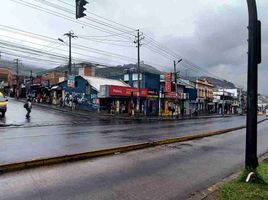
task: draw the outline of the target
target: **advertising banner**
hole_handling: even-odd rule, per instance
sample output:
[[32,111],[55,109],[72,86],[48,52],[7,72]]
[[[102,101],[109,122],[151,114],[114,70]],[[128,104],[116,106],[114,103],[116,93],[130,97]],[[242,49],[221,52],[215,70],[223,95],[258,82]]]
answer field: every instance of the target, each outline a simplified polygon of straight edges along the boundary
[[[130,97],[132,92],[134,98],[135,97],[137,96],[137,88],[128,87],[118,86],[110,85],[109,92],[110,96],[125,96]],[[144,88],[141,88],[140,91],[140,97],[147,97],[148,95],[148,90]]]
[[67,82],[67,86],[70,88],[75,88],[75,76],[71,75],[69,75],[68,78]]

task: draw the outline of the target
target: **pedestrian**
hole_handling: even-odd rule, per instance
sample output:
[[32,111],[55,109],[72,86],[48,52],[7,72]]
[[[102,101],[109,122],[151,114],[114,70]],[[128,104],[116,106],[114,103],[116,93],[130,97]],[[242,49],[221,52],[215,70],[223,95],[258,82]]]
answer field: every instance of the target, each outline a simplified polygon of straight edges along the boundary
[[78,105],[78,100],[76,95],[73,99],[73,110],[75,110],[77,105]]
[[30,114],[32,109],[32,106],[31,99],[28,99],[26,103],[24,104],[24,108],[25,108],[27,112],[26,117],[28,120],[30,118]]
[[69,97],[69,106],[71,109],[72,111],[73,109],[73,96],[71,94]]

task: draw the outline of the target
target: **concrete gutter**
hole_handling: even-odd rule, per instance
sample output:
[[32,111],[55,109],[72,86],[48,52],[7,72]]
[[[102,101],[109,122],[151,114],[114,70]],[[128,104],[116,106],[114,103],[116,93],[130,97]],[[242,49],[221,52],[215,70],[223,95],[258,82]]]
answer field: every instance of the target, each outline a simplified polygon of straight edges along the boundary
[[[26,169],[52,165],[59,164],[67,162],[72,162],[87,159],[110,155],[127,152],[149,148],[169,144],[189,141],[193,140],[200,139],[207,137],[219,135],[232,132],[238,130],[244,129],[246,126],[241,126],[222,130],[205,132],[196,135],[192,135],[174,138],[170,138],[158,140],[151,142],[142,143],[123,146],[112,148],[102,149],[98,150],[67,155],[60,156],[56,157],[45,158],[33,160],[22,162],[13,163],[4,165],[0,165],[0,174],[13,171],[17,171]],[[267,120],[267,118],[258,122],[258,124],[263,122]]]

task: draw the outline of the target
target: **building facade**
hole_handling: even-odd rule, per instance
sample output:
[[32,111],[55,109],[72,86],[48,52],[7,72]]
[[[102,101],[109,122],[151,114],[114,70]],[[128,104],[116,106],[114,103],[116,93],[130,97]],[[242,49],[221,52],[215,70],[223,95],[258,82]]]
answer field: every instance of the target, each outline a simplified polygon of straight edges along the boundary
[[213,110],[213,93],[214,85],[210,84],[207,79],[202,79],[204,80],[196,79],[198,80],[194,81],[195,88],[197,89],[197,108],[199,112],[207,112],[211,111],[212,108]]

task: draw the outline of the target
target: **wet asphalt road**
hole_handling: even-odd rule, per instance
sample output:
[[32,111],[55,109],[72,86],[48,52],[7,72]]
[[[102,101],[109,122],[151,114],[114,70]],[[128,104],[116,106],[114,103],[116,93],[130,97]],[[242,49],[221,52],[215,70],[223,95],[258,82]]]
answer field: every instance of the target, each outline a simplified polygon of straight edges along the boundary
[[[6,174],[0,176],[0,200],[34,200],[38,199],[51,200],[67,199],[74,200],[123,200],[127,199],[132,200],[180,200],[185,199],[193,192],[205,189],[219,180],[242,168],[244,164],[245,138],[245,129],[227,134],[194,141],[174,144],[122,154],[84,161],[41,168]],[[268,152],[268,123],[267,121],[259,125],[258,132],[258,155]]]
[[245,117],[235,117],[191,120],[177,121],[163,121],[145,122],[100,120],[90,116],[80,116],[38,107],[33,107],[32,116],[30,120],[25,120],[25,111],[22,103],[10,99],[8,110],[6,114],[6,118],[0,120],[0,123],[13,124],[15,127],[4,127],[0,128],[0,164],[5,164],[47,157],[63,155],[87,151],[136,143],[146,142],[166,138],[183,136],[191,134],[196,134],[205,131],[218,130],[243,125],[245,124]]

